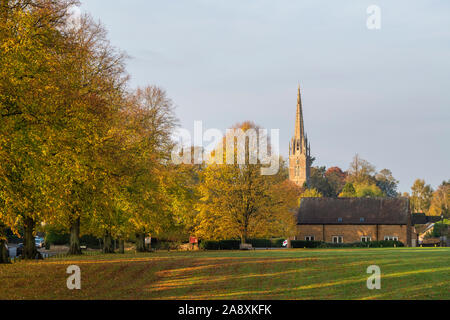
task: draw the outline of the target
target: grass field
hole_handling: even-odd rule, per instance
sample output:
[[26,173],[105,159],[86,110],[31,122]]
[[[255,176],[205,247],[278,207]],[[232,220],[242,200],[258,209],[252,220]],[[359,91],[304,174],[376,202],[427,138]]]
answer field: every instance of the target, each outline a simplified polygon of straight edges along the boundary
[[[38,262],[21,262],[9,265],[0,265],[0,299],[450,299],[450,248],[393,248],[389,249],[283,250],[239,252],[172,252],[139,254],[84,256],[79,258],[54,259]],[[81,269],[82,290],[69,291],[66,286],[66,268],[70,265],[78,265]],[[381,290],[367,290],[366,282],[370,275],[365,272],[370,265],[377,265],[382,269]]]

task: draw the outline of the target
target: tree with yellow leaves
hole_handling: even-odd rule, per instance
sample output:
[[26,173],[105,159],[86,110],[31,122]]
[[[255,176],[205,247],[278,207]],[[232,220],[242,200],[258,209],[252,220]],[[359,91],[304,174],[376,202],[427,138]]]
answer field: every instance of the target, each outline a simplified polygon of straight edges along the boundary
[[[235,131],[230,131],[219,146],[213,151],[210,161],[202,173],[199,188],[201,198],[197,208],[199,212],[196,218],[197,223],[196,234],[199,238],[209,239],[240,238],[243,244],[251,236],[258,234],[258,227],[263,219],[267,221],[268,212],[272,212],[279,205],[280,199],[275,199],[275,193],[271,191],[273,186],[283,181],[280,171],[274,175],[262,175],[263,164],[251,156],[256,151],[253,147],[252,137],[242,140],[240,144],[238,138],[234,135]],[[258,140],[268,138],[260,134],[259,127],[250,122],[245,122],[232,127],[245,135],[254,133]],[[241,150],[245,157],[238,162],[238,145],[246,150]]]
[[433,196],[433,190],[431,186],[426,184],[424,180],[420,179],[417,179],[411,188],[411,198],[410,196],[411,209],[413,213],[424,213],[428,212],[431,204],[431,200]]
[[66,13],[73,1],[32,1],[11,0],[2,2],[2,16],[0,22],[0,113],[1,120],[0,135],[0,156],[2,160],[0,167],[0,221],[16,232],[22,226],[24,230],[24,258],[33,259],[39,255],[35,247],[34,236],[37,226],[54,214],[57,206],[57,186],[52,179],[57,169],[51,165],[54,139],[57,135],[55,119],[66,111],[58,82],[58,70],[62,69],[64,48],[64,37],[60,29],[66,22],[67,17]]
[[449,220],[450,216],[450,180],[448,181],[444,181],[433,194],[431,201],[430,210],[429,208],[428,214],[434,216],[440,216],[442,215]]

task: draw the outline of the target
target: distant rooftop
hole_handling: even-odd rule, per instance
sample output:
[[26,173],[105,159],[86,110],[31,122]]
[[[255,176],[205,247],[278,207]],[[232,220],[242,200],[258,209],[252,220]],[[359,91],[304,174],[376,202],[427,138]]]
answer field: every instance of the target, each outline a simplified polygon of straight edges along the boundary
[[422,224],[435,223],[440,221],[442,217],[438,216],[428,216],[424,213],[413,213],[412,216],[412,223],[413,225]]

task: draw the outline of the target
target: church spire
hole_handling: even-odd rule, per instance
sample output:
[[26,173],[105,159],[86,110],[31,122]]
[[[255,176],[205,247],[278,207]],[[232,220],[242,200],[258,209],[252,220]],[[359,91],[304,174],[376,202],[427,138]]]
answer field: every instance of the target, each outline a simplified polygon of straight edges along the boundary
[[298,88],[297,112],[296,116],[295,135],[290,142],[289,171],[289,179],[298,185],[303,187],[305,183],[309,186],[310,174],[310,167],[311,163],[310,158],[310,144],[307,136],[305,132],[304,123],[302,102],[300,84]]
[[295,138],[296,140],[300,140],[302,144],[304,137],[304,124],[303,115],[302,104],[301,95],[300,84],[298,87],[298,95],[297,110],[296,121],[295,134]]

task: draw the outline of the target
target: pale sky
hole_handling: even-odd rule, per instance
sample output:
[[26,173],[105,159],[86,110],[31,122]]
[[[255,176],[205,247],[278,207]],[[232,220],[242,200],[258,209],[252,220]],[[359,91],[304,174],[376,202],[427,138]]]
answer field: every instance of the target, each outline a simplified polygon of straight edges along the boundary
[[[450,179],[450,0],[389,1],[341,0],[318,1],[220,0],[83,0],[82,10],[89,12],[104,24],[114,45],[129,54],[128,68],[132,86],[154,84],[164,88],[177,106],[177,113],[182,127],[192,131],[194,120],[203,120],[205,129],[214,128],[224,130],[237,122],[251,120],[268,129],[280,129],[281,154],[287,157],[289,140],[294,133],[297,85],[301,83],[305,123],[316,165],[338,166],[346,170],[355,153],[374,164],[378,170],[389,168],[400,182],[399,191],[408,191],[416,178],[423,178],[435,188],[444,180]],[[369,30],[366,25],[368,5],[377,4],[381,10],[381,30]]]

